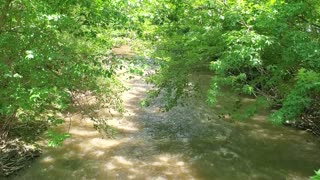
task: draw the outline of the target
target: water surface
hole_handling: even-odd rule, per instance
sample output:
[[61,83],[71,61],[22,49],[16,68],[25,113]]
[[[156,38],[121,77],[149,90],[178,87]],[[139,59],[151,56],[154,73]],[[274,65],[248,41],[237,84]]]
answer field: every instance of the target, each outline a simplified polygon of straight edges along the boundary
[[[224,94],[225,101],[213,107],[208,107],[204,101],[204,96],[186,98],[183,105],[179,105],[168,112],[161,112],[157,101],[148,107],[142,108],[138,104],[145,95],[145,91],[152,87],[143,82],[138,76],[132,79],[127,79],[126,84],[132,88],[123,94],[124,104],[127,111],[122,115],[110,116],[110,112],[105,109],[99,109],[99,116],[109,119],[108,124],[116,129],[118,133],[114,134],[113,138],[107,138],[96,131],[91,122],[76,114],[72,115],[71,138],[67,139],[62,147],[46,149],[42,156],[28,168],[22,171],[18,176],[9,178],[18,180],[41,179],[55,180],[60,179],[76,180],[85,179],[155,179],[159,180],[170,179],[213,179],[226,180],[273,179],[277,180],[286,179],[292,180],[308,179],[320,165],[319,140],[306,132],[283,127],[276,127],[265,121],[269,111],[262,111],[253,117],[244,121],[232,122],[228,115],[220,115],[229,107],[233,105],[238,97],[229,93]],[[192,78],[194,83],[207,84],[209,79],[208,75],[199,75]],[[250,98],[241,98],[241,102],[250,102],[255,100]],[[61,129],[68,128],[65,124]]]

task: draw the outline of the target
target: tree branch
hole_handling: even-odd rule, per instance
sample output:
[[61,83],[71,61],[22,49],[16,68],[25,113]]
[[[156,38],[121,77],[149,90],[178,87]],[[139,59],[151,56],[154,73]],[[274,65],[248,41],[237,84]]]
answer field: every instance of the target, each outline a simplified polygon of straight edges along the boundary
[[320,25],[316,24],[311,22],[301,15],[297,17],[301,18],[300,19],[307,23],[308,23],[313,26],[319,29],[320,29]]

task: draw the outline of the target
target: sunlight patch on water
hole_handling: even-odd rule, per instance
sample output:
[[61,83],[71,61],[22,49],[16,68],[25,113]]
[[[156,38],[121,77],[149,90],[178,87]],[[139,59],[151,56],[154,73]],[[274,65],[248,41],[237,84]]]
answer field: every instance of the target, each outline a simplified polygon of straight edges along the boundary
[[111,162],[109,162],[106,164],[105,165],[106,170],[112,170],[117,168],[117,166],[116,166]]
[[256,99],[250,98],[241,98],[241,101],[244,103],[249,103],[256,102]]
[[151,165],[157,167],[161,167],[165,168],[165,174],[170,175],[173,173],[182,173],[190,174],[191,170],[189,169],[191,168],[186,165],[189,164],[183,161],[181,156],[180,155],[166,154],[161,154],[157,156],[156,157],[154,161]]
[[135,132],[139,130],[139,129],[136,124],[136,123],[128,121],[128,120],[123,119],[123,120],[114,119],[107,122],[108,125],[113,127],[121,131]]
[[46,163],[52,163],[56,160],[52,157],[50,156],[46,156],[48,157],[44,157],[41,161],[41,162]]
[[182,160],[180,155],[164,154],[160,154],[162,155],[157,155],[144,160],[138,159],[134,159],[130,156],[113,156],[104,166],[104,170],[111,174],[114,177],[119,177],[119,179],[148,179],[152,180],[157,179],[194,179],[191,174],[191,170],[187,163]]
[[169,160],[169,159],[173,158],[168,155],[166,153],[165,155],[161,155],[159,156],[159,160],[163,162],[168,162]]
[[96,151],[91,153],[96,157],[103,157],[104,154],[105,156],[105,151],[99,150]]
[[89,137],[92,136],[97,136],[99,133],[97,131],[91,130],[80,128],[73,128],[68,132],[72,134],[72,135],[79,136]]
[[92,138],[94,139],[90,139],[88,145],[86,142],[85,146],[88,146],[92,148],[96,148],[105,149],[114,147],[118,145],[123,142],[116,140],[108,139],[96,138]]
[[134,164],[132,162],[128,160],[124,157],[120,156],[116,156],[112,158],[116,161],[116,162],[121,164],[122,165],[132,166]]

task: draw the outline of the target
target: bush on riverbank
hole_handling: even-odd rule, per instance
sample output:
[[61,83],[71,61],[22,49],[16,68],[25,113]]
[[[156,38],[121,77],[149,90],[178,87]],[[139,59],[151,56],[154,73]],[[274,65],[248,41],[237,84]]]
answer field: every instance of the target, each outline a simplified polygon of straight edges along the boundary
[[153,16],[150,20],[157,30],[155,57],[159,59],[162,67],[159,74],[155,75],[151,80],[160,88],[166,90],[169,100],[167,106],[172,107],[181,96],[185,95],[189,86],[188,81],[188,76],[195,72],[210,68],[213,73],[211,86],[208,92],[208,103],[215,103],[223,86],[229,86],[236,92],[242,94],[247,94],[258,97],[262,96],[270,103],[270,107],[278,110],[270,118],[273,123],[280,124],[286,121],[300,121],[305,128],[311,123],[311,131],[318,131],[317,125],[319,120],[318,107],[320,88],[320,32],[320,22],[319,18],[320,12],[320,2],[315,0],[301,1],[207,1],[160,1],[158,5],[154,7]]

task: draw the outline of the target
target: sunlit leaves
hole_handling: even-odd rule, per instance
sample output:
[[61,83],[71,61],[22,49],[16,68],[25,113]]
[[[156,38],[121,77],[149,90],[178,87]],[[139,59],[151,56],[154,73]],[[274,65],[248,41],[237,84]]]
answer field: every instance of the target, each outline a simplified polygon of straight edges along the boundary
[[220,92],[219,89],[220,91],[219,86],[217,80],[218,79],[213,78],[211,81],[209,90],[208,91],[208,96],[207,100],[208,104],[211,104],[212,105],[216,103],[217,102],[217,98]]
[[317,73],[313,71],[308,71],[305,69],[300,69],[296,77],[296,82],[292,90],[288,94],[283,101],[283,106],[280,111],[276,112],[273,116],[274,116],[273,121],[295,120],[294,119],[295,117],[302,113],[304,109],[309,107],[313,101],[313,96],[320,93],[320,73]]
[[267,36],[260,35],[252,31],[242,30],[244,31],[231,31],[230,33],[226,33],[224,36],[226,40],[227,51],[225,51],[223,56],[222,57],[222,63],[226,63],[231,65],[230,66],[234,65],[245,66],[253,66],[251,67],[262,65],[261,54],[262,50],[263,52],[264,47],[271,44],[271,40],[269,40]]
[[315,175],[311,177],[310,176],[310,180],[320,180],[320,170],[316,171],[315,170]]
[[48,140],[48,146],[51,147],[55,147],[61,145],[65,139],[69,138],[71,135],[68,133],[58,133],[52,130],[50,130],[47,132]]
[[[71,91],[91,91],[95,93],[101,93],[103,97],[117,98],[117,93],[114,87],[118,85],[114,77],[113,68],[108,69],[99,60],[106,55],[106,49],[110,48],[112,43],[110,39],[113,38],[107,32],[106,28],[114,28],[109,24],[126,22],[117,20],[121,17],[125,16],[118,12],[124,6],[118,6],[113,3],[108,3],[99,0],[91,1],[86,0],[80,1],[33,1],[17,0],[11,2],[10,7],[0,5],[0,20],[3,25],[0,29],[0,76],[1,95],[0,104],[0,123],[9,122],[14,125],[18,121],[45,121],[47,118],[51,125],[56,125],[62,122],[58,119],[55,119],[55,114],[64,110],[72,104]],[[50,138],[53,138],[51,145],[59,144],[59,141],[67,137],[66,135],[60,135],[49,132]],[[2,12],[7,12],[5,21],[2,21]],[[96,38],[98,34],[103,34],[103,40]]]
[[53,116],[49,116],[48,119],[48,121],[51,125],[56,126],[63,123],[64,121],[65,123],[65,120],[57,118]]

